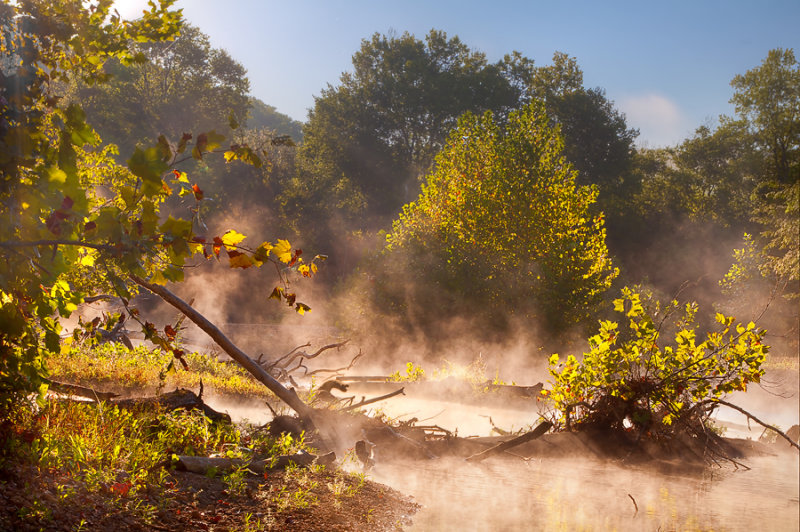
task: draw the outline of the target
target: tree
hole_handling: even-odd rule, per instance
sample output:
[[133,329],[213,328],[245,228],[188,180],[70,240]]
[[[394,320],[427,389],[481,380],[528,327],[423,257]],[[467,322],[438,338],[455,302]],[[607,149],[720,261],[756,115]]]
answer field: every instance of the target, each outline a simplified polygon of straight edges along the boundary
[[278,112],[274,106],[268,105],[257,98],[251,96],[250,101],[250,107],[247,120],[247,127],[250,129],[265,129],[273,131],[278,135],[288,135],[295,143],[300,143],[302,139],[302,128],[303,124],[292,119],[288,116]]
[[800,201],[800,66],[792,50],[775,49],[770,51],[760,66],[734,78],[731,85],[736,89],[731,101],[753,139],[756,149],[763,157],[760,183],[756,193],[755,221],[760,223],[765,266],[776,279],[787,284],[788,293],[797,296],[800,292],[800,243],[796,237],[800,232],[800,219],[798,205]]
[[178,138],[185,132],[214,130],[221,134],[230,135],[230,118],[244,124],[250,107],[249,82],[244,67],[230,57],[226,51],[212,48],[207,36],[197,28],[183,23],[179,35],[170,41],[158,41],[132,44],[133,53],[141,54],[143,61],[124,63],[113,59],[105,63],[104,72],[110,77],[106,83],[89,85],[74,77],[68,94],[72,101],[79,102],[91,119],[91,124],[105,141],[117,144],[123,154],[132,152],[137,144],[150,145],[162,134],[169,138]]
[[[175,344],[175,331],[169,324],[162,332],[128,306],[139,285],[160,293],[159,284],[183,279],[185,261],[195,255],[228,259],[231,267],[246,268],[267,263],[286,264],[302,275],[311,275],[317,266],[303,261],[287,241],[265,242],[254,249],[243,245],[244,235],[232,230],[215,237],[198,233],[196,219],[162,215],[160,209],[169,198],[178,195],[194,198],[189,214],[196,214],[205,196],[201,188],[173,165],[177,159],[189,153],[197,161],[222,148],[223,137],[215,132],[181,135],[173,143],[161,135],[155,146],[135,149],[124,167],[114,161],[115,148],[104,147],[79,106],[59,98],[58,85],[77,75],[89,87],[109,80],[104,64],[113,59],[126,66],[146,59],[131,46],[131,42],[165,41],[175,36],[180,26],[180,12],[171,11],[172,0],[162,0],[136,21],[125,21],[110,12],[111,0],[102,0],[92,5],[69,1],[27,0],[12,6],[0,4],[0,104],[0,245],[5,259],[0,266],[0,412],[6,411],[20,395],[46,389],[46,358],[60,350],[59,317],[68,317],[88,292],[106,291],[120,298],[128,310],[128,317],[139,322],[146,337],[182,361],[182,352]],[[285,285],[276,287],[270,296],[285,301],[302,313],[309,309]],[[236,145],[225,151],[226,160],[258,161],[250,146]],[[284,391],[275,380],[277,393]]]
[[770,51],[760,66],[734,78],[730,85],[736,90],[730,101],[735,105],[736,112],[746,124],[758,147],[767,154],[766,161],[771,179],[782,185],[791,185],[800,180],[800,65],[795,58],[793,50],[775,49]]
[[590,316],[617,273],[607,254],[603,216],[589,214],[597,192],[591,187],[575,185],[576,173],[562,155],[563,143],[557,129],[552,129],[542,104],[533,104],[510,114],[505,126],[498,125],[490,112],[479,118],[469,113],[462,117],[436,160],[435,168],[426,178],[420,198],[404,207],[387,240],[388,259],[403,249],[416,261],[415,275],[422,279],[431,279],[449,291],[464,295],[471,309],[490,308],[493,312],[538,314],[554,330],[563,330]]
[[375,34],[353,55],[353,72],[342,74],[339,87],[328,86],[316,100],[304,130],[304,144],[299,154],[302,166],[317,182],[317,187],[325,187],[334,196],[333,205],[344,205],[348,201],[336,193],[342,191],[359,196],[353,207],[366,206],[370,215],[390,216],[418,192],[417,178],[426,171],[460,115],[467,111],[479,113],[489,109],[500,115],[517,106],[520,95],[506,78],[501,64],[489,64],[483,54],[472,51],[456,37],[449,39],[444,32],[432,30],[422,42],[406,32],[400,37]]

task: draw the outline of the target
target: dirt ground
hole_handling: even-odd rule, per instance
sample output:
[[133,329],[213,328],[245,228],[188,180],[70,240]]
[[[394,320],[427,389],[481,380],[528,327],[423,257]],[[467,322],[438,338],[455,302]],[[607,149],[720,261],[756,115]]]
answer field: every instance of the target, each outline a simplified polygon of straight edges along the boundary
[[314,473],[312,478],[320,487],[310,490],[308,506],[279,511],[274,501],[279,487],[284,485],[283,472],[269,472],[265,477],[249,477],[243,495],[229,495],[223,481],[188,472],[170,471],[166,496],[157,493],[147,494],[144,503],[135,503],[112,489],[90,492],[72,479],[19,466],[8,468],[0,477],[0,531],[74,531],[79,530],[103,532],[138,531],[254,531],[258,530],[327,531],[381,531],[398,530],[408,525],[419,506],[411,499],[390,488],[367,480],[354,495],[334,497],[330,489],[319,489],[329,483],[343,480],[351,485],[359,481],[353,477],[336,477],[330,472]]

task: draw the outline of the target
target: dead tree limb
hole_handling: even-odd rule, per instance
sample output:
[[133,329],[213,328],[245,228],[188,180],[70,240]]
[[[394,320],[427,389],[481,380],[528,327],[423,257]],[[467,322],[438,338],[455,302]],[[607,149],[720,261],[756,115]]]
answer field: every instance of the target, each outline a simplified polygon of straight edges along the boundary
[[308,453],[302,452],[292,455],[283,455],[270,460],[254,460],[249,462],[245,460],[220,457],[200,457],[179,455],[175,465],[179,469],[199,474],[206,474],[210,471],[224,472],[240,467],[244,467],[257,475],[269,470],[284,469],[291,464],[306,467],[316,464],[328,466],[335,460],[334,452],[319,456]]
[[103,392],[77,385],[52,381],[48,381],[48,386],[51,391],[58,393],[65,394],[87,398],[98,402],[112,399],[118,396],[118,394],[110,392]]
[[760,420],[750,413],[738,406],[720,399],[710,399],[702,402],[705,404],[717,404],[726,406],[735,410],[743,414],[749,419],[751,419],[765,428],[771,430],[788,441],[791,445],[800,450],[800,445],[794,441],[785,433],[776,427],[768,424]]
[[195,309],[170,291],[165,286],[152,284],[134,275],[130,275],[131,280],[155,294],[184,314],[202,330],[206,333],[232,358],[303,418],[310,420],[311,408],[302,401],[293,391],[286,388],[238,347],[213,324]]
[[543,421],[533,430],[527,433],[502,443],[466,458],[467,462],[479,462],[489,457],[500,453],[522,444],[536,439],[543,435],[553,426],[549,421]]
[[400,389],[385,395],[377,397],[367,400],[363,400],[359,403],[348,406],[344,408],[340,409],[340,411],[348,411],[356,409],[366,405],[381,401],[402,394],[404,395],[404,388],[400,388]]
[[347,371],[351,369],[363,355],[363,353],[360,349],[359,352],[353,357],[348,365],[340,368],[331,369],[323,368],[310,371],[309,372],[305,366],[302,367],[306,370],[305,376],[311,376],[322,373],[329,373],[338,374],[343,371]]

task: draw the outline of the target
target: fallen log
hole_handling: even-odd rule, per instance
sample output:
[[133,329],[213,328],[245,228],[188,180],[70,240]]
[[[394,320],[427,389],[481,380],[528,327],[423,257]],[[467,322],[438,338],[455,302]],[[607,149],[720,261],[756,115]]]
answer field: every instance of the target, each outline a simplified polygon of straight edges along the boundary
[[131,280],[155,294],[180,311],[206,333],[234,360],[261,382],[279,398],[302,417],[310,417],[311,409],[293,391],[288,389],[245,353],[237,346],[218,328],[194,308],[163,286],[150,283],[134,275],[130,275]]
[[119,396],[118,394],[110,392],[104,392],[73,384],[65,383],[49,380],[47,382],[49,390],[58,393],[62,394],[82,397],[90,399],[96,402],[109,400]]
[[283,455],[270,459],[248,461],[240,459],[233,459],[221,457],[200,457],[179,455],[174,463],[177,469],[204,475],[211,471],[222,472],[244,467],[254,474],[260,475],[266,471],[284,469],[292,464],[302,467],[308,467],[315,464],[327,466],[333,463],[337,456],[332,452],[323,455],[316,455],[305,452],[301,452],[291,455]]
[[264,385],[298,414],[306,426],[317,433],[319,447],[330,450],[333,442],[337,440],[336,428],[330,424],[320,425],[314,409],[304,403],[293,389],[288,389],[238,347],[210,321],[190,305],[163,286],[150,283],[132,274],[129,279],[152,292],[177,309],[211,337],[217,345],[221,348],[234,360]]
[[204,403],[200,397],[190,390],[182,389],[176,389],[175,391],[152,397],[118,399],[110,401],[110,404],[126,409],[143,408],[155,409],[158,408],[169,411],[182,409],[187,410],[198,410],[202,412],[213,421],[218,422],[222,421],[230,423],[231,419],[228,414],[219,412],[213,409]]
[[533,430],[527,433],[502,443],[483,451],[468,457],[465,461],[472,462],[479,462],[489,457],[506,451],[517,446],[536,439],[543,435],[553,426],[549,421],[544,421]]

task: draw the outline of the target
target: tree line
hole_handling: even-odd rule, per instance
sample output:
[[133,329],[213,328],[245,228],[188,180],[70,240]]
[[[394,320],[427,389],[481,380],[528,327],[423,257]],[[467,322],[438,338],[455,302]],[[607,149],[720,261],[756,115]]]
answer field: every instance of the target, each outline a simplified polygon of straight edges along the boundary
[[[370,36],[353,55],[353,69],[320,91],[305,123],[299,124],[250,96],[245,68],[162,1],[136,22],[121,21],[104,1],[93,7],[31,1],[2,8],[2,214],[7,220],[0,244],[15,257],[0,273],[4,318],[3,347],[10,374],[32,383],[43,352],[57,349],[52,312],[69,313],[85,294],[104,290],[131,297],[130,274],[156,282],[179,281],[190,257],[227,255],[234,267],[258,266],[269,259],[300,268],[300,254],[282,243],[245,248],[239,233],[216,233],[207,227],[235,209],[255,216],[260,232],[286,235],[303,247],[331,255],[326,281],[331,294],[358,295],[375,315],[402,314],[408,327],[436,332],[434,316],[470,315],[502,332],[506,315],[544,321],[554,333],[591,322],[612,285],[648,281],[657,289],[671,292],[677,258],[686,257],[683,281],[703,276],[703,267],[687,266],[701,247],[730,255],[729,242],[744,243],[724,281],[730,294],[754,279],[767,279],[789,296],[798,294],[798,235],[800,70],[793,50],[772,49],[761,63],[732,80],[735,115],[702,127],[676,147],[643,150],[635,146],[637,134],[601,87],[586,87],[576,58],[557,52],[545,67],[514,51],[494,63],[456,38],[434,29],[421,39],[411,34]],[[276,298],[296,303],[285,289]]]

